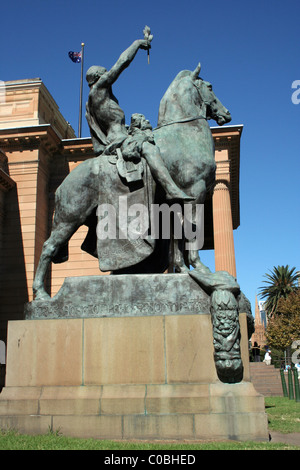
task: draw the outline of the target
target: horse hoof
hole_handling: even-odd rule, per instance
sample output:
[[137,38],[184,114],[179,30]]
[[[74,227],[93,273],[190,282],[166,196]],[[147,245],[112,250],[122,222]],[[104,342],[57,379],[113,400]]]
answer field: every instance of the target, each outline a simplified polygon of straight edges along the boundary
[[193,268],[198,270],[199,271],[205,272],[207,273],[211,273],[210,269],[206,266],[198,259],[195,261],[191,261],[190,263]]
[[175,266],[175,273],[185,273],[189,271],[189,268],[187,266],[183,265],[184,266]]

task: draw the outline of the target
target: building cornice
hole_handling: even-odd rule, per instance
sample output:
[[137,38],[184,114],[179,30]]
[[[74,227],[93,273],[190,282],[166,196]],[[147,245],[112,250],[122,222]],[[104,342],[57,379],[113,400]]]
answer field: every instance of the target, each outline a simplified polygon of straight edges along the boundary
[[62,154],[66,156],[67,158],[76,156],[77,159],[84,157],[90,158],[95,156],[93,148],[92,141],[90,137],[86,137],[87,138],[64,139],[61,142],[62,150]]
[[40,125],[24,127],[0,129],[0,146],[5,152],[31,150],[39,148],[42,146],[49,152],[53,153],[58,151],[61,145],[61,139],[50,124],[43,124],[45,125]]
[[15,183],[10,177],[4,170],[0,168],[0,191],[6,192],[13,188],[15,185]]

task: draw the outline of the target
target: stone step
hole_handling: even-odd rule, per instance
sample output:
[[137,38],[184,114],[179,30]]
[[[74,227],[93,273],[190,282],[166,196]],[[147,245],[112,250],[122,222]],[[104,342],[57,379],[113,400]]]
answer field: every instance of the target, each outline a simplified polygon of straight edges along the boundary
[[253,373],[250,370],[251,376],[252,377],[257,377],[255,378],[263,380],[268,378],[272,378],[272,380],[279,380],[280,382],[280,376],[279,374],[274,372],[272,373],[265,374],[261,374]]
[[251,379],[254,379],[258,381],[262,381],[263,382],[267,380],[269,381],[281,383],[281,378],[276,375],[267,375],[269,376],[251,374]]
[[221,440],[260,440],[264,441],[268,439],[267,416],[265,412],[264,397],[258,393],[250,382],[242,382],[238,384],[226,384],[216,382],[208,384],[120,384],[67,386],[5,387],[0,395],[0,429],[16,429],[23,434],[45,434],[50,428],[54,431],[59,430],[66,436],[102,439],[152,439]]
[[267,365],[262,362],[260,363],[250,363],[250,373],[251,381],[258,392],[265,396],[282,396],[283,394],[280,373],[279,369],[275,369],[274,365]]

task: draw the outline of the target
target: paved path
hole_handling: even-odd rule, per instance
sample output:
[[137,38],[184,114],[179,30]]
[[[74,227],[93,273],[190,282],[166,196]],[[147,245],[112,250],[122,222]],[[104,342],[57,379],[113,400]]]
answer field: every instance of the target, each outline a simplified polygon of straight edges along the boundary
[[285,434],[273,431],[270,431],[271,439],[271,443],[283,443],[292,445],[297,446],[300,448],[300,433],[295,433]]

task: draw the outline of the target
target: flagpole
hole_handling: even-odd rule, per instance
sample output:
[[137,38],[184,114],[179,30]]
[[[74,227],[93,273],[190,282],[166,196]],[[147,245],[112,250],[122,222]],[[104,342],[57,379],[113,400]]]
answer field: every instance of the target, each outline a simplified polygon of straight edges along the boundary
[[81,49],[81,73],[80,90],[80,94],[79,113],[79,118],[78,133],[78,137],[81,138],[82,119],[82,96],[83,78],[83,72],[84,54],[84,43],[81,43],[82,48]]

